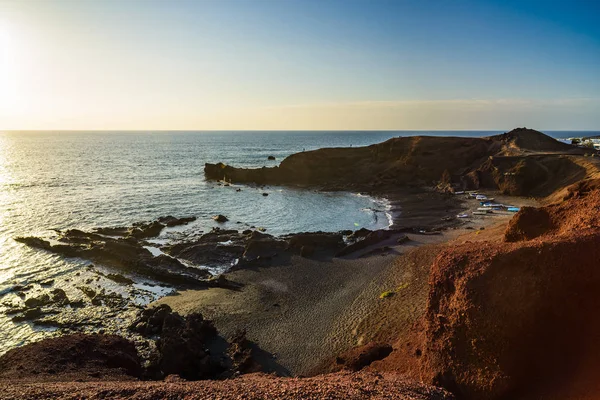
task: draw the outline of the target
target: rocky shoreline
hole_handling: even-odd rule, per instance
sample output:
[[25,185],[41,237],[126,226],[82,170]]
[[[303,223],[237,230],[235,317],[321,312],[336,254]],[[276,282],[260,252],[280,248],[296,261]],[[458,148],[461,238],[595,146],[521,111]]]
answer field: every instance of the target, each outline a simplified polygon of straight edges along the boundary
[[[276,168],[242,169],[219,164],[206,164],[207,179],[255,184],[301,185],[324,190],[352,190],[387,197],[400,215],[389,230],[300,233],[278,237],[253,229],[242,231],[216,228],[192,240],[161,245],[158,255],[146,248],[165,225],[187,220],[165,219],[116,228],[98,228],[90,232],[75,230],[58,232],[55,240],[33,237],[17,239],[30,246],[69,257],[78,257],[117,269],[112,278],[125,284],[140,275],[170,284],[180,291],[147,309],[125,306],[111,294],[82,290],[91,304],[117,308],[113,317],[127,309],[131,316],[126,333],[136,344],[108,336],[69,335],[16,349],[0,358],[0,379],[75,381],[74,375],[56,373],[64,365],[70,366],[67,355],[47,358],[41,372],[27,373],[47,350],[85,343],[99,351],[80,355],[81,364],[70,370],[84,380],[164,379],[167,386],[171,380],[223,379],[260,371],[284,374],[286,365],[315,366],[316,382],[327,372],[349,370],[357,380],[365,370],[420,381],[421,389],[405,384],[393,387],[409,399],[499,399],[551,394],[557,378],[572,379],[587,394],[594,393],[597,365],[593,311],[597,306],[595,262],[598,224],[594,211],[598,211],[600,166],[585,150],[560,143],[533,130],[519,129],[489,138],[400,138],[364,148],[318,150],[291,155]],[[514,217],[503,215],[498,226],[475,219],[468,226],[454,216],[466,207],[464,198],[453,193],[467,189],[490,190],[505,196],[532,196],[549,205],[538,208],[523,207]],[[21,303],[13,311],[15,321],[42,321],[60,307],[76,308],[79,304],[50,283],[44,295],[30,295],[26,287],[12,288]],[[214,279],[204,266],[232,265],[227,273]],[[572,387],[564,383],[552,398],[571,398]],[[268,393],[277,381],[263,376],[256,378]],[[308,335],[327,344],[301,341]],[[582,367],[568,378],[570,365]],[[117,355],[105,349],[107,342],[116,349]],[[395,379],[381,375],[384,386]],[[245,323],[251,331],[238,331]],[[450,229],[464,226],[477,229]]]
[[[224,275],[214,275],[206,268],[229,265],[228,272],[243,269],[253,269],[288,264],[292,256],[318,260],[329,260],[342,257],[359,257],[373,251],[383,242],[406,240],[405,233],[428,234],[426,228],[419,227],[371,231],[365,228],[355,231],[327,232],[306,232],[276,237],[258,230],[247,229],[243,231],[217,228],[202,234],[195,239],[159,245],[146,241],[157,236],[165,226],[174,226],[194,221],[194,217],[178,218],[164,217],[154,221],[134,224],[130,227],[98,227],[89,232],[75,229],[56,231],[56,236],[51,239],[36,237],[18,237],[14,239],[33,248],[57,254],[66,257],[74,257],[110,268],[114,273],[104,274],[91,263],[87,269],[120,285],[131,286],[134,282],[147,279],[164,284],[176,290],[217,288],[240,290],[242,285],[230,280]],[[83,299],[70,299],[62,288],[52,288],[54,281],[42,282],[41,291],[32,292],[32,285],[15,285],[8,293],[14,293],[19,300],[4,304],[7,308],[6,313],[15,322],[31,322],[36,325],[72,330],[80,326],[101,326],[100,321],[88,315],[80,321],[76,321],[77,310],[90,306],[99,306],[116,318],[121,312],[131,316],[138,308],[127,298],[117,293],[98,290],[92,286],[93,280],[89,279],[77,288],[85,295]],[[151,246],[159,246],[160,254],[155,254],[147,249]]]

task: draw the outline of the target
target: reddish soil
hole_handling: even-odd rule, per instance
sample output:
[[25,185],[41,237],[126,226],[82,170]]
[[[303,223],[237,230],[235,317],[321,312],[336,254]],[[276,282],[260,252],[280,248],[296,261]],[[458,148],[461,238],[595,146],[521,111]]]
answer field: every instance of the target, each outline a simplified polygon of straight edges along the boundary
[[[600,305],[600,269],[597,264],[600,257],[600,191],[597,182],[588,182],[572,188],[570,197],[560,204],[534,209],[525,208],[514,217],[506,231],[505,242],[495,241],[462,244],[449,247],[438,256],[432,267],[429,298],[423,324],[424,330],[419,376],[426,381],[446,388],[465,399],[539,398],[542,393],[549,399],[597,399],[600,371],[600,318],[596,315]],[[396,362],[411,364],[410,353],[405,352]]]
[[215,399],[228,400],[241,399],[252,400],[275,399],[315,399],[348,400],[380,399],[393,400],[450,400],[455,398],[446,391],[403,379],[395,375],[362,373],[340,373],[309,378],[280,378],[259,374],[252,374],[231,380],[219,381],[204,381],[188,382],[174,379],[169,382],[102,382],[36,383],[21,385],[0,381],[0,399],[10,400],[67,399],[145,399],[149,400],[162,399]]
[[49,339],[11,350],[0,358],[0,381],[15,380],[43,382],[60,381],[133,380],[140,376],[141,372],[140,360],[134,345],[122,337],[110,335],[91,335],[75,334]]
[[600,204],[600,180],[590,180],[581,182],[569,188],[565,201],[538,209],[529,207],[524,208],[511,220],[504,239],[509,242],[515,242],[527,240],[542,236],[575,236],[597,232],[600,225],[600,215],[597,211]]

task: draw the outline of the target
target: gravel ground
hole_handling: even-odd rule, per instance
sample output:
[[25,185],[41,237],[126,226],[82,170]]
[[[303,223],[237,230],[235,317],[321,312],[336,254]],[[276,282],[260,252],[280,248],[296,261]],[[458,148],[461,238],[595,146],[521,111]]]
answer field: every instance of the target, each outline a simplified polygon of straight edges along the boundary
[[[396,262],[398,255],[408,251],[418,245],[445,240],[443,235],[410,235],[412,240],[406,244],[394,246],[387,254],[354,259],[334,259],[330,261],[316,261],[294,256],[290,265],[269,267],[252,270],[241,270],[228,274],[228,278],[245,285],[241,292],[216,288],[207,290],[181,292],[179,296],[171,296],[158,300],[158,304],[166,303],[176,311],[184,314],[199,311],[207,318],[213,320],[219,332],[226,336],[233,334],[238,329],[246,329],[249,339],[257,343],[262,350],[273,355],[271,369],[282,375],[306,375],[321,362],[356,345],[356,341],[347,324],[340,330],[339,319],[353,314],[353,309],[359,306],[354,302],[373,279]],[[379,292],[374,299],[378,300]]]
[[267,375],[257,374],[247,375],[236,379],[223,381],[171,382],[78,382],[56,383],[14,383],[0,382],[0,399],[24,400],[29,399],[191,399],[219,399],[223,400],[236,399],[338,399],[342,400],[363,399],[430,400],[454,399],[451,395],[441,389],[406,381],[397,376],[368,373],[338,373],[311,378],[275,378]]

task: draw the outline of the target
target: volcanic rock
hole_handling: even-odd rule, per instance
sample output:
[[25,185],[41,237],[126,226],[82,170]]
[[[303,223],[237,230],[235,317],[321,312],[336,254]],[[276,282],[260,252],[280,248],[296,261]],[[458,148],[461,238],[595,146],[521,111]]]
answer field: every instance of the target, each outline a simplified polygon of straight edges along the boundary
[[138,239],[142,239],[147,238],[158,236],[162,230],[166,226],[161,223],[156,221],[149,223],[142,223],[134,224],[134,227],[130,230],[129,235]]
[[216,222],[223,223],[229,221],[229,219],[225,216],[220,214],[213,217],[213,218]]
[[517,394],[544,388],[557,389],[557,382],[576,382],[577,391],[595,393],[597,373],[600,369],[600,346],[597,334],[600,330],[600,318],[596,317],[600,302],[600,270],[596,267],[600,255],[600,218],[595,210],[600,210],[600,189],[592,191],[537,210],[525,209],[517,213],[507,229],[506,242],[487,242],[469,243],[453,246],[439,255],[432,268],[429,297],[425,319],[425,336],[420,376],[432,383],[443,386],[462,398],[484,400],[512,398]]
[[158,218],[158,222],[162,223],[168,227],[172,227],[182,225],[186,225],[196,220],[196,217],[186,217],[178,218],[171,216],[164,216],[166,217],[162,217]]
[[117,336],[73,334],[49,339],[10,350],[0,358],[0,379],[20,380],[53,381],[95,380],[99,379],[122,380],[130,380],[140,376],[142,370],[137,352],[134,345],[126,339]]
[[216,378],[227,369],[219,360],[212,357],[208,349],[208,342],[216,336],[217,332],[212,323],[206,320],[198,313],[192,313],[185,317],[171,311],[170,307],[163,305],[154,309],[149,309],[142,311],[139,317],[132,325],[130,329],[143,334],[157,334],[161,337],[157,341],[158,357],[157,366],[164,377],[175,373],[185,379],[191,380]]
[[50,297],[47,293],[45,293],[37,297],[31,297],[25,300],[25,306],[28,308],[35,308],[44,306],[48,305],[52,303],[52,299]]
[[347,246],[337,253],[335,257],[342,257],[364,249],[370,246],[374,245],[390,238],[396,233],[390,230],[378,230],[368,233],[363,239],[356,242]]
[[[124,238],[105,236],[94,233],[90,233],[77,230],[69,230],[61,233],[58,239],[62,244],[52,245],[47,241],[37,238],[15,238],[19,241],[35,247],[71,257],[78,257],[103,263],[112,267],[119,268],[168,283],[175,284],[203,284],[202,280],[211,275],[207,271],[196,268],[187,267],[174,258],[164,255],[154,257],[150,251],[143,247],[143,243],[133,236]],[[154,234],[165,225],[158,223],[152,223],[144,225],[139,225],[131,229],[137,236],[143,237]]]

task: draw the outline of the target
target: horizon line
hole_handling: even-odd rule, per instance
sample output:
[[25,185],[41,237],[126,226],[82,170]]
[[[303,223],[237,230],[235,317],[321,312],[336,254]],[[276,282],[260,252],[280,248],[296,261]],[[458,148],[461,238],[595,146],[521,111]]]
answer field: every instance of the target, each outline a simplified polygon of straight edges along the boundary
[[21,132],[25,133],[30,132],[143,132],[147,131],[154,132],[491,132],[500,131],[509,132],[514,129],[525,128],[541,131],[558,132],[579,132],[600,131],[600,128],[592,129],[541,129],[522,127],[516,127],[508,130],[504,129],[492,129],[488,128],[484,129],[365,129],[270,129],[176,129],[153,129],[149,128],[135,129],[39,129],[0,129],[0,133],[7,132]]

